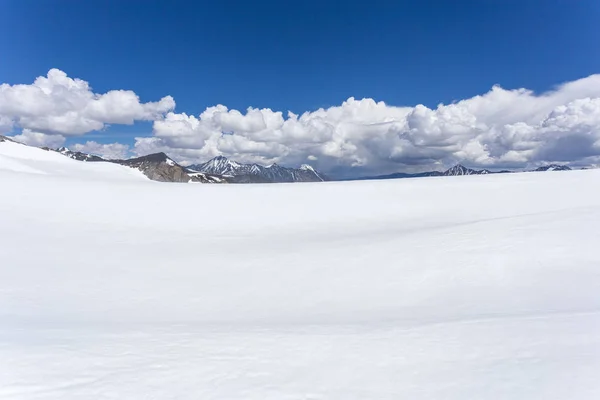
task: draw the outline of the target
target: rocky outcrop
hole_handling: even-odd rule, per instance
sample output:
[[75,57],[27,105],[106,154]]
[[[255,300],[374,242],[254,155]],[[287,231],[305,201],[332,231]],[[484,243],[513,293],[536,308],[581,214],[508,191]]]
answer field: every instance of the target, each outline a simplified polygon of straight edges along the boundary
[[162,182],[188,182],[192,179],[183,168],[166,156],[166,153],[156,153],[145,156],[126,160],[111,160],[111,162],[137,169],[146,175],[149,179]]
[[111,162],[137,169],[146,175],[149,179],[162,182],[177,182],[222,183],[228,182],[221,177],[202,173],[192,173],[171,159],[163,152],[126,160],[108,160]]
[[208,183],[227,183],[227,180],[222,177],[203,173],[191,172],[171,159],[164,153],[157,153],[131,159],[119,160],[105,159],[99,156],[76,151],[72,151],[65,147],[62,147],[58,149],[42,148],[49,151],[55,151],[68,157],[79,161],[88,162],[108,162],[118,164],[139,170],[151,180],[162,182],[178,182],[185,183],[189,182]]

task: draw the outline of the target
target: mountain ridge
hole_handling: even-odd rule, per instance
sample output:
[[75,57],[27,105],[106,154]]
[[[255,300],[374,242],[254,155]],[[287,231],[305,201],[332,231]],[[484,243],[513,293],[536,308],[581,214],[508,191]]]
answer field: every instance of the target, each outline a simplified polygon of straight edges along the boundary
[[556,164],[549,164],[532,170],[518,171],[511,171],[507,170],[493,171],[485,169],[478,170],[466,167],[461,164],[457,164],[444,171],[429,171],[417,173],[405,173],[401,172],[383,175],[367,176],[357,178],[345,179],[343,180],[355,180],[400,179],[409,178],[430,177],[453,176],[479,175],[494,174],[516,173],[519,172],[534,172],[557,171],[568,171],[573,169],[568,166]]
[[298,168],[293,168],[283,167],[275,163],[267,166],[263,166],[255,163],[251,164],[245,164],[231,160],[224,156],[220,155],[204,163],[189,165],[188,169],[192,171],[201,172],[219,175],[225,177],[234,183],[274,183],[297,182],[322,182],[330,179],[307,164],[303,164]]
[[[283,167],[275,163],[267,166],[256,164],[244,164],[231,160],[224,156],[220,155],[204,163],[191,165],[187,167],[181,165],[162,152],[147,155],[129,159],[106,159],[96,155],[71,150],[64,146],[56,149],[41,146],[42,150],[53,151],[75,160],[85,162],[105,162],[117,164],[140,170],[145,175],[152,180],[163,182],[234,183],[265,183],[288,182],[319,182],[333,180],[347,181],[356,180],[396,179],[426,177],[458,176],[526,172],[565,171],[573,170],[570,166],[553,163],[541,166],[534,169],[522,171],[492,171],[485,169],[478,170],[466,167],[460,163],[443,171],[429,171],[417,173],[408,173],[400,172],[391,174],[340,179],[331,179],[308,164],[303,164],[298,168]],[[0,135],[0,143],[5,141],[19,143],[9,137]]]
[[122,165],[137,169],[146,175],[149,179],[162,182],[236,183],[272,183],[295,182],[317,182],[329,180],[326,176],[320,173],[308,164],[304,164],[299,168],[289,168],[273,164],[266,166],[255,164],[244,164],[231,160],[224,156],[218,156],[204,163],[185,167],[176,162],[163,152],[156,153],[129,159],[106,159],[96,155],[71,150],[64,146],[56,149],[45,147],[41,148],[48,151],[54,151],[72,159],[84,162],[108,162]]
[[222,177],[205,174],[190,174],[188,170],[174,161],[163,152],[159,152],[135,158],[124,160],[106,160],[106,161],[115,163],[137,169],[146,175],[149,179],[162,182],[180,182],[185,183],[189,182],[210,183],[228,183]]
[[190,173],[187,169],[176,162],[169,157],[163,152],[156,153],[129,159],[106,159],[99,156],[77,151],[73,151],[64,146],[57,149],[52,149],[44,146],[42,150],[57,152],[65,156],[78,161],[87,162],[104,162],[117,164],[139,170],[147,177],[151,180],[162,182],[173,182],[186,183],[190,182],[207,183],[228,183],[223,177],[199,173]]

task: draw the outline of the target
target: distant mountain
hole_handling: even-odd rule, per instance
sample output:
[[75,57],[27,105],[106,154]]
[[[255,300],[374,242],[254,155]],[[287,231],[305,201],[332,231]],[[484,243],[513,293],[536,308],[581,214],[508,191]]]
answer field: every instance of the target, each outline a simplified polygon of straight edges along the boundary
[[[460,164],[458,164],[444,171],[430,171],[418,173],[395,173],[386,175],[362,177],[357,180],[389,179],[414,178],[422,177],[445,176],[481,175],[486,174],[495,173],[488,170],[478,170],[467,168]],[[495,172],[498,173],[503,173],[508,171]]]
[[479,175],[488,174],[491,172],[490,171],[483,169],[485,170],[476,170],[465,167],[461,164],[457,164],[457,165],[447,170],[442,173],[442,176],[452,176],[475,175]]
[[244,164],[233,161],[223,156],[218,156],[206,162],[201,164],[190,165],[187,169],[193,172],[201,172],[209,174],[219,175],[225,177],[228,181],[236,183],[269,183],[292,182],[319,182],[329,180],[326,176],[317,171],[309,165],[305,164],[298,168],[287,168],[274,164],[267,166],[263,166],[256,164]]
[[58,152],[70,158],[86,162],[111,162],[140,170],[151,180],[166,182],[189,182],[216,183],[262,183],[285,182],[316,182],[328,179],[308,165],[302,165],[299,169],[287,168],[274,164],[265,167],[257,164],[241,164],[221,156],[216,157],[206,163],[194,165],[187,168],[180,165],[163,153],[156,153],[132,159],[120,160],[108,160],[98,156],[80,152],[72,151],[65,147],[57,149],[44,149]]
[[173,160],[168,157],[165,153],[161,152],[148,155],[136,158],[124,160],[107,160],[111,162],[137,169],[144,173],[149,179],[164,182],[188,182],[213,183],[224,183],[228,182],[223,177],[200,173],[191,173],[185,168],[181,166]]
[[188,169],[199,171],[207,173],[217,174],[227,176],[234,176],[238,172],[242,170],[247,174],[251,174],[251,166],[244,165],[231,160],[223,156],[218,156],[204,163],[199,164],[195,164],[188,166]]
[[[444,171],[431,171],[411,174],[409,173],[395,173],[386,175],[362,177],[355,179],[347,179],[350,180],[362,180],[385,179],[418,178],[416,177],[444,176],[455,176],[472,175],[495,174],[511,173],[516,171],[501,170],[503,171],[476,170],[466,167],[460,164],[456,165]],[[566,165],[550,164],[528,171],[522,171],[525,172],[562,171],[568,171],[572,169]]]
[[572,169],[571,168],[565,165],[551,164],[544,166],[538,168],[534,170],[535,172],[552,171],[569,171]]
[[82,152],[72,151],[65,147],[60,147],[54,151],[56,151],[68,157],[80,161],[88,162],[108,161],[101,157]]
[[[131,159],[121,160],[108,160],[98,156],[82,152],[72,151],[65,147],[54,149],[43,147],[44,150],[57,152],[67,157],[84,162],[110,162],[137,169],[144,173],[149,179],[164,182],[233,183],[264,183],[287,182],[318,182],[331,180],[326,176],[317,171],[309,165],[305,164],[298,168],[287,168],[274,164],[267,166],[263,166],[256,164],[244,164],[233,161],[223,156],[218,156],[205,163],[183,167],[163,153],[157,153]],[[343,180],[362,180],[410,178],[440,176],[454,176],[510,173],[515,171],[504,171],[475,170],[459,164],[444,171],[432,171],[417,173],[396,173],[385,175],[363,177]],[[566,165],[550,164],[535,169],[529,172],[558,171],[568,171],[572,169]],[[0,142],[6,141],[15,142],[10,137],[0,135]]]

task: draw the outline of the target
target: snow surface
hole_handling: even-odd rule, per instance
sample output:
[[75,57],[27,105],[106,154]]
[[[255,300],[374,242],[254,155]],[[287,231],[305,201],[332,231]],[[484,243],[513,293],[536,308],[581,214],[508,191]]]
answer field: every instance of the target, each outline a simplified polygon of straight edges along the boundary
[[[32,174],[46,175],[48,179],[57,178],[71,178],[87,180],[129,181],[149,180],[138,170],[116,164],[105,162],[88,163],[72,159],[60,153],[29,146],[14,142],[0,142],[0,174],[8,172],[16,172]],[[25,180],[29,177],[20,175],[12,178]],[[4,178],[0,183],[4,185]],[[1,193],[4,194],[4,186]]]
[[154,183],[119,166],[47,158],[53,153],[8,156],[18,148],[0,142],[0,399],[461,399],[600,399],[600,231],[600,170],[286,185],[187,185]]

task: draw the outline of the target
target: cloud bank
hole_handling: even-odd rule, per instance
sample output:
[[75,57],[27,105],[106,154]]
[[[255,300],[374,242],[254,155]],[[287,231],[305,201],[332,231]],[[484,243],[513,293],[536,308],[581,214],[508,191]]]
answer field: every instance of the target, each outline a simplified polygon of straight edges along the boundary
[[42,133],[69,136],[81,135],[93,131],[103,130],[108,124],[132,124],[137,120],[151,121],[161,117],[167,112],[175,109],[175,102],[171,96],[164,97],[157,102],[141,103],[139,97],[131,90],[112,90],[103,94],[94,94],[87,81],[69,78],[66,73],[57,69],[51,69],[45,77],[39,77],[30,85],[10,85],[5,83],[0,85],[0,133],[9,131],[16,126],[20,128]]
[[69,147],[70,149],[75,151],[92,154],[98,155],[106,159],[123,159],[128,158],[129,150],[129,146],[124,144],[119,143],[101,144],[94,141],[89,141],[82,144],[75,144]]
[[[130,124],[137,120],[153,121],[152,136],[137,138],[131,152],[138,156],[162,150],[183,163],[198,162],[222,154],[244,162],[277,163],[288,165],[309,163],[326,172],[344,171],[348,173],[411,171],[439,168],[460,162],[474,167],[497,168],[517,168],[552,162],[583,164],[600,163],[600,74],[563,84],[548,92],[539,94],[526,89],[509,90],[496,86],[484,94],[432,109],[419,105],[412,107],[397,107],[370,99],[348,99],[339,106],[297,114],[266,109],[248,108],[244,113],[221,105],[209,107],[198,115],[174,112],[175,102],[169,95],[156,102],[142,103],[134,92],[117,90],[94,95],[87,82],[70,78],[60,70],[51,70],[46,77],[40,77],[31,85],[0,85],[0,129],[22,128],[22,139],[34,143],[77,135],[104,128],[108,124]],[[107,145],[89,142],[77,148],[107,152],[116,155],[125,153],[127,148],[117,144]]]

